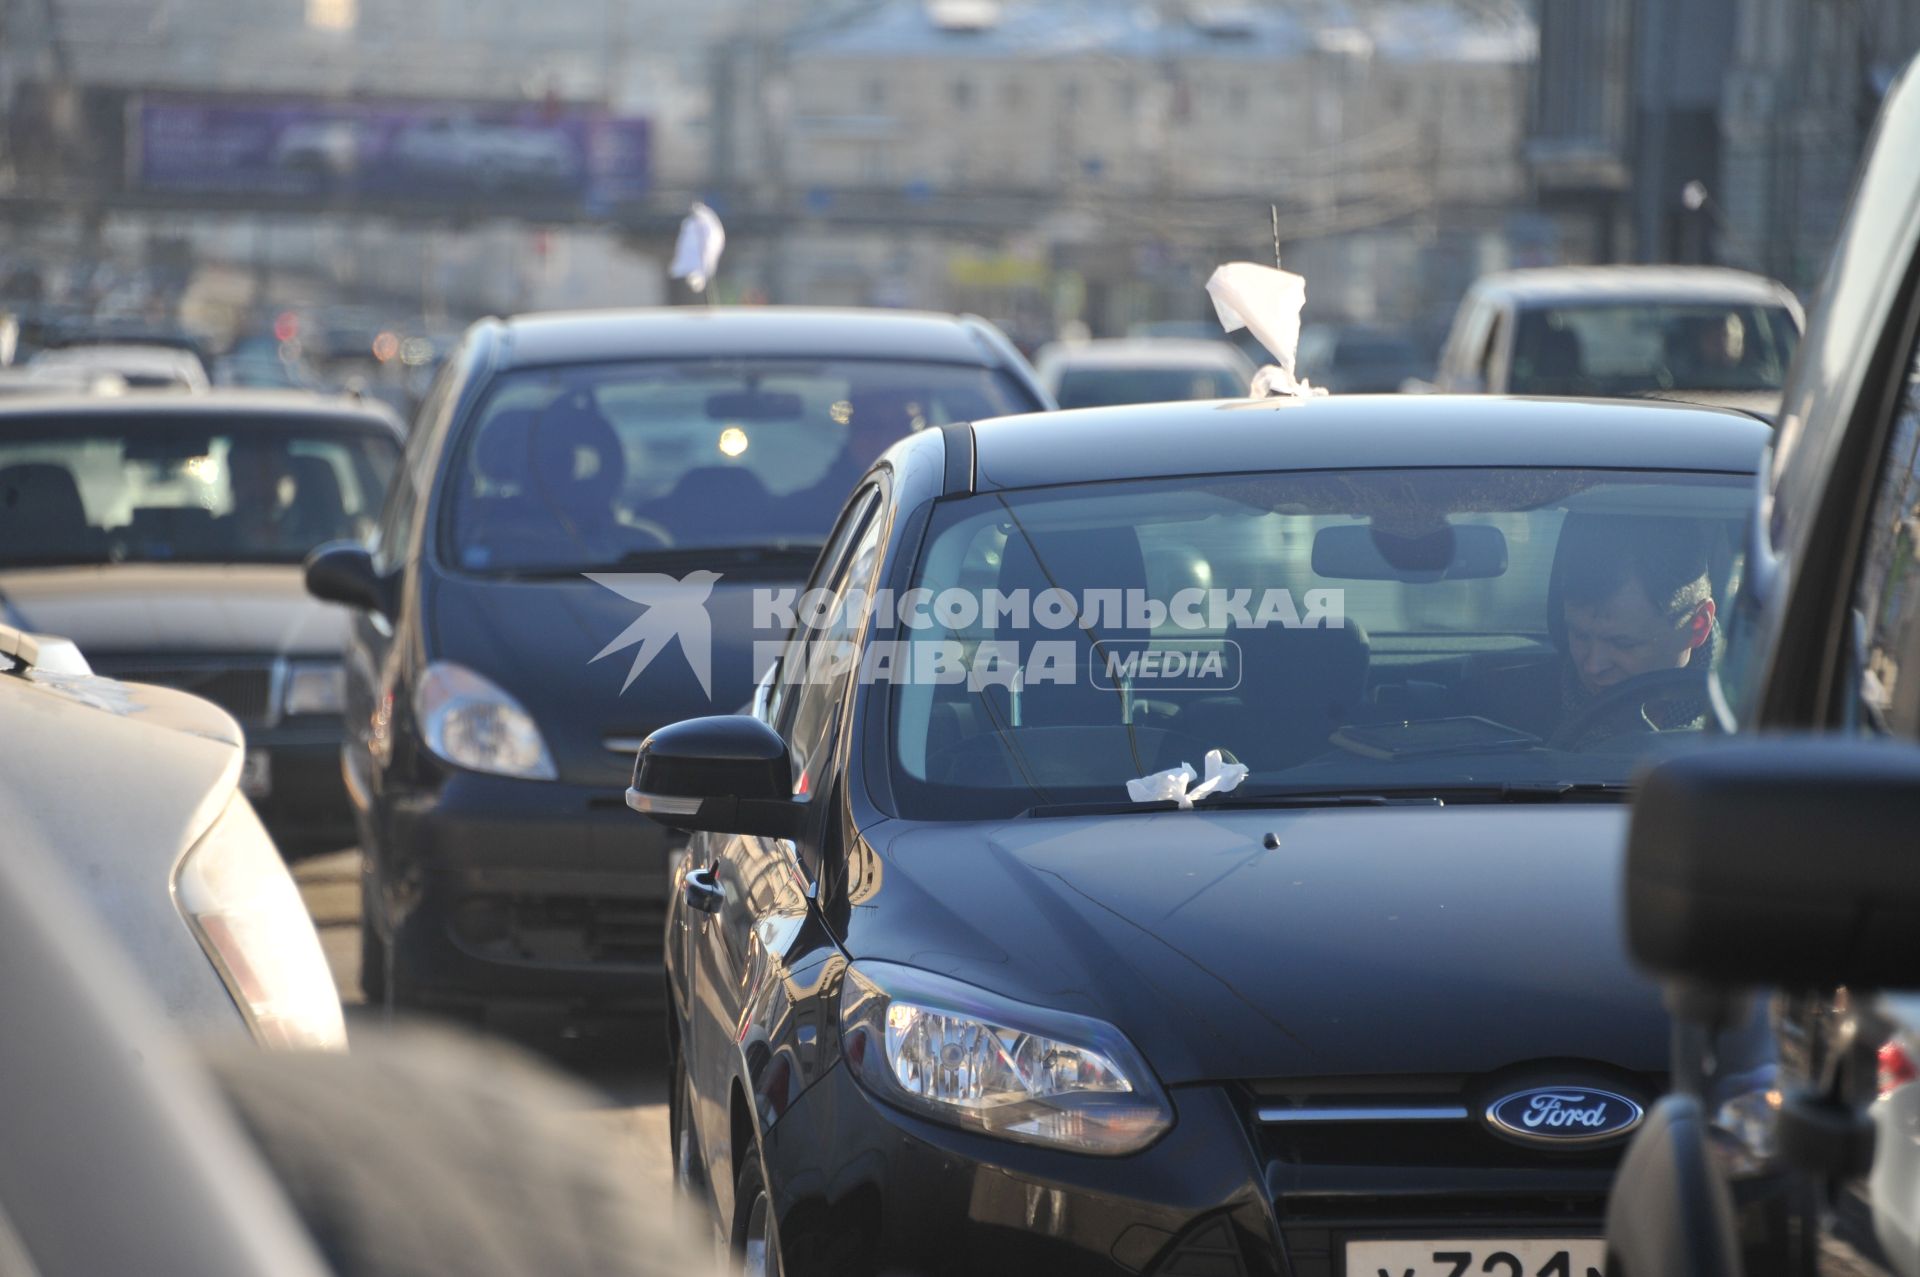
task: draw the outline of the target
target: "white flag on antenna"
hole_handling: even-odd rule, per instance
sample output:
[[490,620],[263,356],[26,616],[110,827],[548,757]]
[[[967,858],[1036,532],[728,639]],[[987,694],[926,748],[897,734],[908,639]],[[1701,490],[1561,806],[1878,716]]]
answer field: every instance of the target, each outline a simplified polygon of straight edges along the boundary
[[685,280],[694,292],[704,292],[715,273],[725,245],[725,232],[721,221],[711,208],[701,202],[695,202],[690,214],[682,221],[670,270],[671,277]]
[[1272,394],[1317,394],[1310,386],[1295,380],[1297,351],[1301,330],[1301,316],[1305,301],[1305,280],[1300,276],[1272,267],[1238,261],[1218,267],[1206,286],[1221,323],[1228,333],[1245,327],[1272,355],[1277,368],[1265,370],[1256,385]]

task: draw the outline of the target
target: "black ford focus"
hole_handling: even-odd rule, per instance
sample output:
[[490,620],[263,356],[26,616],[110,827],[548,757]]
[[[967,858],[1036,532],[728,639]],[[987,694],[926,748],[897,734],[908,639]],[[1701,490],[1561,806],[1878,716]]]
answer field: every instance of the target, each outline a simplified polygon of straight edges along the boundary
[[[667,925],[676,1167],[753,1270],[822,1273],[1513,1274],[1582,1277],[1600,1270],[1603,1201],[1622,1146],[1663,1081],[1668,1037],[1658,992],[1626,960],[1615,888],[1629,779],[1642,760],[1700,743],[1718,610],[1738,586],[1740,533],[1765,428],[1709,409],[1571,403],[1340,399],[1111,409],[952,427],[903,440],[867,474],[817,563],[785,651],[746,715],[692,720],[655,732],[640,751],[628,805],[696,834],[677,876]],[[1768,1083],[1765,1058],[1729,1039],[1729,1108]]]

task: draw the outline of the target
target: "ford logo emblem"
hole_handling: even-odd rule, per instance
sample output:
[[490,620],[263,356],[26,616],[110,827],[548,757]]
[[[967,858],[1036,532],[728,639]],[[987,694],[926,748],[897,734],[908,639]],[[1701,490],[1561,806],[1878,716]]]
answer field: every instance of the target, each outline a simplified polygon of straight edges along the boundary
[[1529,1144],[1560,1147],[1606,1142],[1626,1136],[1640,1124],[1645,1113],[1638,1103],[1616,1093],[1585,1087],[1541,1087],[1507,1095],[1491,1103],[1484,1114],[1488,1124],[1497,1134]]

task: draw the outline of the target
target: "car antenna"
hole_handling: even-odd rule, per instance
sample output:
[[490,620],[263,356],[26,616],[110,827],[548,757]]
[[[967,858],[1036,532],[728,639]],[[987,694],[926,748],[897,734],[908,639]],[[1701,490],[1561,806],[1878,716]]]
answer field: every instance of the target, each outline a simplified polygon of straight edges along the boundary
[[1274,259],[1275,269],[1282,268],[1281,255],[1280,227],[1278,215],[1277,204],[1270,204]]

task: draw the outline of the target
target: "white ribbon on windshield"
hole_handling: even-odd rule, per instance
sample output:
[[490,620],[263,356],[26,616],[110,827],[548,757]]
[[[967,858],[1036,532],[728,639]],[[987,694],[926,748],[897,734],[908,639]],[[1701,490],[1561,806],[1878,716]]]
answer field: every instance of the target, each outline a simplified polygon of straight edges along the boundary
[[1193,784],[1198,777],[1191,765],[1183,762],[1181,766],[1126,782],[1130,800],[1139,803],[1174,801],[1181,810],[1191,809],[1197,801],[1213,794],[1231,792],[1246,778],[1250,769],[1239,763],[1224,763],[1221,750],[1209,750],[1204,758],[1205,776],[1198,785]]

